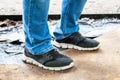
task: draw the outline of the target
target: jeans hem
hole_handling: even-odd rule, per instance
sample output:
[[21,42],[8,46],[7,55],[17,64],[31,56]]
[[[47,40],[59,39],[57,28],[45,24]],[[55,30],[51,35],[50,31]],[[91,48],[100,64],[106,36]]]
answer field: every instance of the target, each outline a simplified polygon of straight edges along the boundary
[[50,46],[42,50],[41,51],[39,47],[35,50],[37,51],[29,51],[34,55],[41,55],[46,53],[55,48],[52,46]]

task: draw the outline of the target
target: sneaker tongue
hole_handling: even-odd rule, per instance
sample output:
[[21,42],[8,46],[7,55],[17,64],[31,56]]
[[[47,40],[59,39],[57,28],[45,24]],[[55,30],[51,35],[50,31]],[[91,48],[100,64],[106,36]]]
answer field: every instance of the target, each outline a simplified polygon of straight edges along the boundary
[[52,53],[47,53],[39,60],[42,64],[46,64],[45,63],[50,61],[54,59],[54,55],[53,57]]
[[74,40],[75,43],[78,43],[85,39],[85,37],[84,37],[79,33],[78,32],[74,33],[74,34],[70,36],[72,40]]
[[78,32],[76,32],[71,35],[72,36],[83,36]]
[[62,57],[62,54],[58,53],[60,52],[56,50],[58,49],[54,49],[48,52],[48,53],[44,55],[40,61],[44,64],[45,64],[50,61],[56,60],[58,58]]

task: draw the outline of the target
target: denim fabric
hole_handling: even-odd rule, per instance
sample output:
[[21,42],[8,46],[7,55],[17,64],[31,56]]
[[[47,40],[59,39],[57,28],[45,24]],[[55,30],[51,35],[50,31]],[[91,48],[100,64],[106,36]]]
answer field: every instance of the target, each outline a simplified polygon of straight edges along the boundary
[[[51,36],[48,27],[47,19],[48,17],[49,4],[50,0],[23,0],[23,22],[24,26],[25,40],[25,45],[28,50],[33,54],[36,55],[43,54],[53,49],[54,48],[51,42]],[[74,32],[78,32],[79,28],[79,26],[77,21],[81,14],[83,8],[86,1],[87,0],[63,0],[62,5],[61,17],[60,21],[57,25],[54,32],[54,35],[56,39],[62,39],[68,36]]]
[[54,33],[54,35],[57,40],[62,39],[69,36],[70,35],[75,32],[78,32],[79,30],[79,25],[77,21],[79,18],[86,2],[86,0],[63,0],[62,5],[61,18],[55,29],[53,35]]

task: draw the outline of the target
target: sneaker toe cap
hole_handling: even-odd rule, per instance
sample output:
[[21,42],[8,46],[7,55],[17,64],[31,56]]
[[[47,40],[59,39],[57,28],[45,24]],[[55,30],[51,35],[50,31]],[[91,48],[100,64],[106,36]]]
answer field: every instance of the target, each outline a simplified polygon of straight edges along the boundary
[[70,65],[73,61],[72,59],[68,58],[57,58],[56,60],[50,61],[45,63],[45,66],[52,67],[62,67]]
[[79,43],[79,45],[86,48],[97,47],[100,43],[97,41],[92,39],[86,38],[86,40],[82,41],[84,42]]

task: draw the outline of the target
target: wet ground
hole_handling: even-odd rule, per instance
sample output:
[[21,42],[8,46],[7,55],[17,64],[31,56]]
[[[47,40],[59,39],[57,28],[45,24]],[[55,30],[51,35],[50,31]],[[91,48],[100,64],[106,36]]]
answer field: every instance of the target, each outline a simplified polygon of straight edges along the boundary
[[[24,63],[21,61],[22,53],[23,55],[24,45],[24,37],[22,25],[22,22],[17,22],[11,21],[11,24],[9,19],[8,22],[4,21],[5,22],[0,22],[1,23],[0,28],[0,57],[1,55],[0,60],[0,64],[19,64]],[[117,28],[120,26],[120,20],[116,18],[106,19],[98,19],[98,20],[86,18],[82,18],[82,19],[78,21],[80,25],[80,31],[82,34],[83,35],[87,37],[94,38],[98,37],[104,34],[105,33]],[[49,26],[51,33],[52,36],[52,31],[53,31],[55,26],[58,21],[59,20],[50,20],[52,21],[48,21]]]

